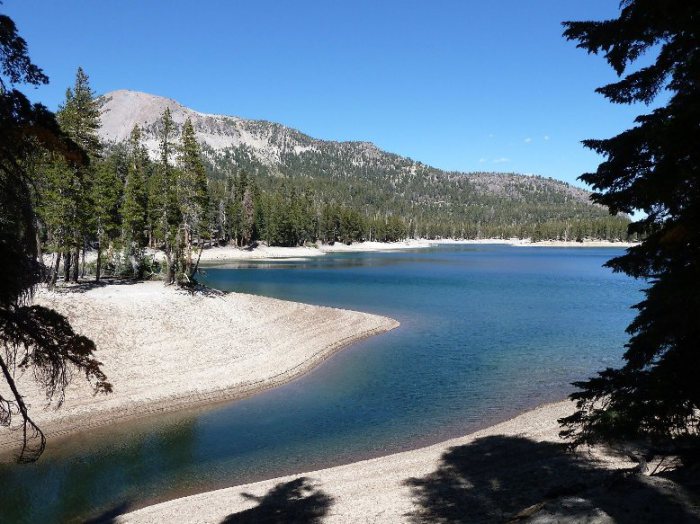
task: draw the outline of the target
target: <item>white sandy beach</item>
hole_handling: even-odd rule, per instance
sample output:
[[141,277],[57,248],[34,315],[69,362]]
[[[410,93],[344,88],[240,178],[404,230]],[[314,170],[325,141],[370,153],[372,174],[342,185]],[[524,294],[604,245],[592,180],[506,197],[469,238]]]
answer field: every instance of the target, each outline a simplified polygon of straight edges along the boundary
[[689,492],[668,479],[614,471],[633,468],[636,464],[627,457],[598,449],[570,454],[561,449],[557,419],[572,412],[573,404],[565,401],[543,406],[507,421],[466,436],[423,448],[341,466],[198,494],[147,507],[122,516],[116,520],[123,523],[183,522],[194,523],[287,522],[322,522],[326,523],[469,522],[603,523],[624,522],[694,522],[700,515],[700,508]]
[[633,242],[617,241],[615,242],[599,240],[586,240],[582,242],[573,241],[547,240],[535,242],[532,242],[528,240],[521,240],[515,239],[506,243],[516,246],[535,247],[548,247],[571,248],[627,248],[635,246],[639,244],[639,242]]
[[[29,376],[20,377],[18,383],[30,407],[32,418],[45,431],[51,446],[51,438],[87,428],[215,401],[240,398],[286,382],[306,372],[339,349],[359,339],[393,329],[399,323],[386,317],[338,309],[308,305],[243,294],[214,292],[193,294],[156,282],[116,285],[52,293],[42,290],[38,294],[35,302],[54,308],[68,317],[76,331],[93,339],[98,347],[96,355],[114,388],[113,394],[94,396],[80,375],[67,390],[64,404],[59,411],[46,406],[46,401]],[[20,433],[0,428],[0,452],[16,448]]]
[[[200,262],[204,264],[215,264],[219,262],[230,262],[252,260],[261,261],[283,259],[300,259],[325,256],[334,253],[371,252],[382,252],[424,249],[441,245],[492,245],[497,244],[526,247],[605,248],[627,248],[638,244],[633,242],[615,242],[599,240],[569,241],[556,241],[552,240],[533,242],[529,239],[510,238],[510,239],[491,238],[470,240],[458,239],[411,239],[395,242],[380,242],[374,241],[356,242],[348,245],[338,241],[332,245],[319,243],[314,245],[293,247],[269,246],[264,242],[259,242],[253,247],[239,247],[232,245],[212,247],[206,247],[202,250]],[[165,260],[162,251],[147,249],[146,254],[160,261]],[[96,251],[87,251],[85,257],[86,263],[94,263],[96,259]],[[44,263],[52,267],[55,261],[52,254],[44,254]],[[199,255],[195,251],[194,258]]]
[[326,244],[319,244],[315,246],[286,247],[268,246],[264,243],[260,243],[254,248],[241,248],[230,246],[207,248],[202,251],[201,262],[208,263],[231,261],[258,260],[270,260],[288,258],[300,258],[317,257],[332,253],[393,251],[423,249],[441,245],[486,245],[501,244],[525,247],[549,247],[594,248],[607,247],[626,248],[637,244],[628,242],[615,242],[595,240],[587,240],[583,242],[567,241],[548,241],[532,242],[528,239],[486,239],[464,240],[442,239],[433,240],[421,239],[413,239],[396,242],[358,242],[348,245],[338,242],[332,245]]
[[338,242],[332,245],[326,244],[319,244],[315,246],[284,247],[278,246],[269,246],[264,243],[259,243],[255,248],[241,248],[230,246],[207,248],[202,251],[201,262],[208,262],[243,260],[269,260],[285,258],[303,258],[324,256],[329,253],[346,252],[372,252],[427,248],[433,245],[427,240],[408,240],[399,242],[361,242],[348,245]]

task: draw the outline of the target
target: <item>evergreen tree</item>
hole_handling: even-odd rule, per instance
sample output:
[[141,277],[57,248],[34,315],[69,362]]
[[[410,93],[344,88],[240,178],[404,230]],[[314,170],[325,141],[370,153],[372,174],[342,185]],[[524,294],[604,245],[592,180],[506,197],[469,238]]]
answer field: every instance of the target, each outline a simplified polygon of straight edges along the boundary
[[666,105],[636,118],[636,126],[610,139],[584,141],[585,145],[606,157],[595,172],[580,176],[596,190],[593,200],[609,207],[610,211],[630,213],[641,208],[646,215],[629,226],[629,232],[644,236],[644,242],[607,263],[610,268],[648,281],[644,300],[636,306],[639,313],[627,330],[631,337],[627,345],[622,369],[606,369],[596,377],[576,384],[580,390],[571,396],[577,401],[578,412],[562,421],[568,427],[563,433],[580,441],[591,441],[603,437],[645,434],[659,438],[698,433],[700,426],[700,322],[700,6],[699,2],[624,0],[619,18],[600,22],[565,22],[565,36],[590,53],[603,52],[607,61],[620,77],[645,53],[654,54],[656,60],[597,90],[614,103],[651,102],[664,88],[671,97]]
[[0,15],[0,153],[0,372],[11,393],[0,393],[0,426],[11,426],[17,416],[21,419],[23,443],[18,459],[24,461],[36,460],[45,448],[45,436],[29,416],[29,410],[15,381],[15,372],[26,373],[34,378],[50,400],[56,398],[59,405],[74,370],[84,374],[88,380],[95,380],[95,392],[109,392],[111,388],[93,355],[95,344],[87,338],[75,334],[66,318],[48,308],[26,304],[40,278],[40,268],[36,224],[34,187],[39,187],[29,167],[34,158],[50,153],[63,158],[71,168],[87,160],[84,152],[62,133],[53,114],[40,104],[31,104],[14,85],[19,84],[39,85],[48,83],[48,77],[29,59],[26,43],[18,34],[14,23],[8,16]]
[[38,213],[47,235],[47,247],[54,253],[54,260],[49,277],[49,286],[53,288],[58,277],[62,256],[64,260],[64,275],[67,282],[70,278],[70,272],[71,250],[74,246],[75,230],[78,225],[76,220],[77,212],[76,208],[79,204],[78,189],[73,176],[74,172],[81,167],[73,164],[60,154],[50,151],[46,151],[41,153],[41,159],[36,168],[36,181],[41,196],[38,200]]
[[96,97],[89,84],[89,78],[80,66],[77,71],[73,88],[66,91],[66,99],[57,116],[61,128],[92,158],[98,157],[102,148],[98,135],[100,124],[100,110]]
[[[95,196],[92,186],[95,178],[95,170],[94,165],[101,151],[101,145],[97,134],[99,127],[99,106],[89,84],[89,80],[82,68],[78,68],[73,89],[67,89],[65,102],[56,115],[63,131],[88,154],[89,162],[76,168],[62,169],[59,173],[65,180],[56,183],[66,185],[67,205],[64,227],[66,234],[65,243],[68,248],[64,257],[67,278],[77,282],[79,274],[79,258],[80,250],[85,248],[90,229],[97,229],[98,255],[98,266],[97,277],[99,281],[99,266],[101,247],[100,243],[104,236],[104,226],[93,213],[92,201]],[[70,265],[71,275],[67,274]]]
[[100,281],[104,249],[109,248],[110,253],[114,241],[118,239],[121,232],[121,215],[119,211],[122,204],[126,163],[126,158],[121,149],[119,154],[114,154],[102,161],[94,163],[94,179],[91,185],[92,222],[94,225],[93,230],[97,240],[97,256],[95,274],[96,281]]
[[175,149],[174,135],[175,131],[170,110],[166,108],[162,116],[159,132],[160,138],[160,159],[155,176],[151,185],[150,198],[153,204],[154,232],[163,249],[166,259],[167,266],[166,285],[176,283],[181,253],[181,246],[178,232],[181,222],[181,216],[177,190],[177,171],[173,164]]
[[137,124],[132,130],[129,140],[128,163],[128,169],[124,189],[123,203],[120,210],[122,222],[122,237],[125,249],[125,257],[131,264],[134,276],[138,277],[142,276],[142,270],[143,249],[147,244],[146,234],[148,222],[148,195],[147,191],[148,181],[147,171],[149,162],[147,153],[141,141],[141,131]]
[[253,238],[254,225],[255,209],[253,199],[253,189],[249,186],[244,189],[243,196],[241,203],[241,245],[249,245]]
[[184,277],[191,282],[197,269],[197,264],[193,265],[192,256],[193,237],[197,237],[201,255],[204,237],[209,237],[210,227],[208,212],[209,208],[208,184],[199,146],[191,121],[188,117],[183,127],[180,151],[180,175],[177,190],[182,219],[181,233],[183,237],[184,249]]

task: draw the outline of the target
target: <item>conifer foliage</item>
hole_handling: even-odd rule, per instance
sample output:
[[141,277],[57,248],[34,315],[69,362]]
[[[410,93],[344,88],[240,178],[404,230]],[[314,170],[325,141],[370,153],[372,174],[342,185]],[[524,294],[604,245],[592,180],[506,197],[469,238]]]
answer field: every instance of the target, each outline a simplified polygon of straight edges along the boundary
[[62,165],[71,170],[83,170],[89,161],[84,151],[61,131],[53,114],[40,104],[32,104],[14,86],[18,84],[38,85],[47,83],[48,79],[28,56],[26,42],[19,36],[12,20],[8,16],[0,15],[0,212],[0,372],[0,426],[12,426],[19,417],[23,444],[18,458],[21,463],[36,460],[44,450],[45,438],[39,427],[31,419],[28,409],[15,381],[15,373],[27,371],[45,391],[47,399],[62,403],[65,388],[76,370],[94,382],[95,392],[109,392],[111,388],[93,355],[95,347],[92,341],[74,333],[67,319],[54,311],[44,307],[27,304],[28,300],[41,278],[40,248],[36,217],[37,181],[33,175],[33,167],[41,156],[50,155],[61,159]]
[[[562,433],[580,442],[615,436],[646,435],[662,437],[699,434],[700,428],[700,210],[700,3],[691,1],[624,0],[619,18],[600,22],[566,22],[564,35],[590,53],[602,53],[622,80],[596,90],[615,103],[651,102],[661,93],[669,96],[666,105],[638,117],[634,127],[610,139],[585,141],[585,145],[606,157],[595,172],[580,176],[595,189],[594,200],[616,213],[643,210],[646,216],[629,225],[629,231],[644,236],[644,242],[607,263],[610,268],[648,281],[644,300],[635,306],[639,313],[627,330],[631,337],[627,345],[622,369],[607,369],[594,378],[575,384],[579,389],[571,398],[577,401],[578,410],[573,416],[563,419],[566,429]],[[653,63],[625,74],[643,54],[655,56]]]

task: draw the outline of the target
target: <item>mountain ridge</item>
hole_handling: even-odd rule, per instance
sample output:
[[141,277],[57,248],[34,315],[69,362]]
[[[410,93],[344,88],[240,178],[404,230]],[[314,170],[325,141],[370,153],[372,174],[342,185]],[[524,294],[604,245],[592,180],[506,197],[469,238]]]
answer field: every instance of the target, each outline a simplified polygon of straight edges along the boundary
[[265,138],[270,138],[275,131],[285,135],[285,147],[291,142],[295,153],[303,152],[309,149],[310,145],[319,142],[341,145],[350,144],[370,150],[381,151],[375,144],[367,141],[337,141],[318,139],[293,128],[267,120],[246,119],[238,116],[200,112],[187,107],[173,99],[132,90],[115,90],[100,96],[102,106],[100,136],[106,143],[118,143],[127,139],[134,125],[138,124],[144,131],[144,142],[151,155],[157,151],[157,140],[154,136],[158,121],[166,107],[170,110],[175,124],[179,127],[183,125],[187,117],[191,118],[199,141],[215,151],[231,147],[246,146],[255,150],[259,159],[271,165],[278,161],[281,152],[285,152],[290,148],[270,147],[271,143],[263,143]]
[[288,154],[299,156],[305,153],[320,153],[330,148],[335,148],[345,161],[356,166],[370,166],[388,158],[394,165],[398,160],[402,165],[402,170],[409,175],[419,171],[448,178],[459,177],[469,177],[469,181],[484,193],[503,191],[503,177],[517,177],[523,183],[530,181],[548,181],[559,186],[575,200],[588,203],[590,192],[554,178],[512,173],[445,171],[401,155],[383,150],[371,142],[359,140],[340,141],[315,138],[301,131],[272,121],[247,119],[238,116],[199,112],[187,107],[171,98],[123,89],[109,92],[100,97],[102,106],[100,136],[103,141],[112,144],[126,140],[134,125],[138,124],[143,130],[144,144],[152,157],[156,157],[158,149],[158,122],[166,107],[170,109],[175,125],[181,128],[187,117],[191,118],[197,137],[213,165],[221,164],[219,156],[229,150],[238,150],[241,155],[249,157],[242,164],[261,164],[271,174],[285,174],[284,163]]
[[469,238],[513,236],[539,238],[624,238],[628,217],[610,217],[606,208],[591,202],[589,191],[552,178],[511,173],[463,172],[445,171],[397,154],[384,151],[368,141],[337,141],[317,139],[295,129],[273,122],[197,112],[171,99],[134,91],[118,90],[101,96],[101,139],[110,147],[120,148],[136,123],[142,128],[143,142],[154,161],[158,159],[160,122],[163,111],[169,108],[178,135],[187,117],[191,119],[207,170],[209,188],[220,202],[225,201],[245,173],[266,205],[273,206],[304,200],[318,219],[324,210],[343,208],[374,224],[389,223],[389,218],[398,219],[413,236]]

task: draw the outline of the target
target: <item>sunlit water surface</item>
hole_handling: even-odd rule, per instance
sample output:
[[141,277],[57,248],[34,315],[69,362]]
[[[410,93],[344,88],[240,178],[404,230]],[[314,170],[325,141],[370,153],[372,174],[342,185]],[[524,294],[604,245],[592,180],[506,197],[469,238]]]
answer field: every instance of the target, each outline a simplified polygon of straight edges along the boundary
[[624,329],[634,315],[630,308],[640,297],[640,283],[601,267],[606,260],[622,252],[615,249],[525,248],[493,245],[473,247],[458,246],[408,252],[340,254],[313,259],[252,263],[207,268],[203,280],[212,287],[389,315],[402,323],[399,329],[352,345],[299,380],[244,400],[194,411],[163,416],[55,441],[38,464],[0,466],[2,491],[1,522],[48,522],[78,519],[113,510],[117,512],[181,495],[341,463],[422,445],[465,433],[544,402],[561,399],[571,390],[570,383],[606,366],[618,365],[626,337]]

